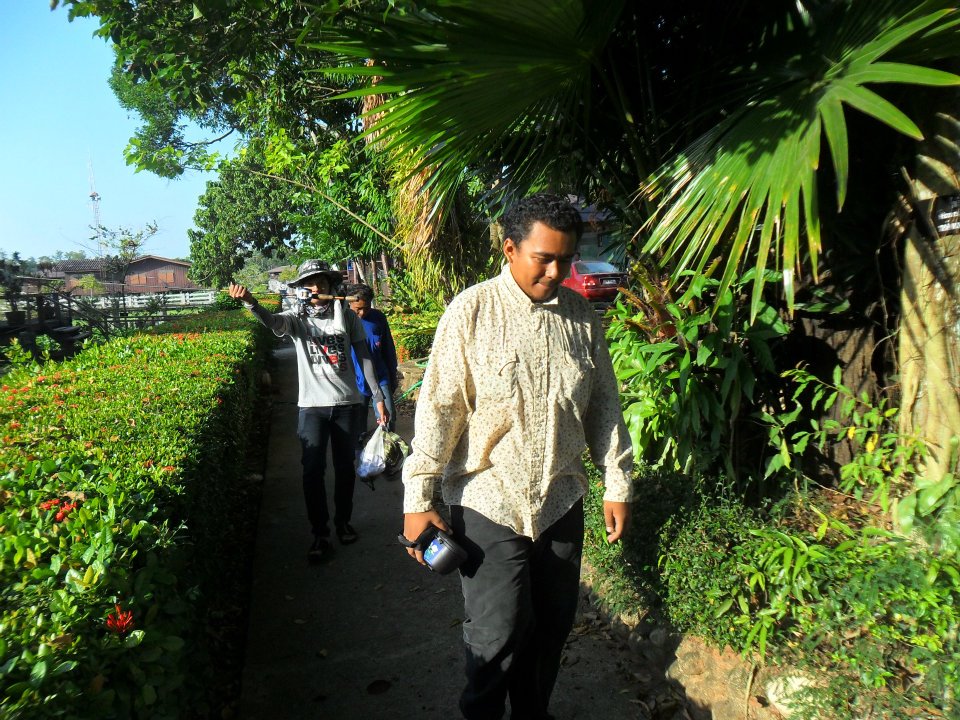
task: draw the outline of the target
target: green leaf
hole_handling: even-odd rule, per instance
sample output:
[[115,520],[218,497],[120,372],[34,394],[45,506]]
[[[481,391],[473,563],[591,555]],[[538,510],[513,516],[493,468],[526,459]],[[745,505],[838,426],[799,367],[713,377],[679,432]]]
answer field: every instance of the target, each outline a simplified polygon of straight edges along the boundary
[[837,86],[835,92],[840,100],[888,125],[898,131],[917,140],[923,140],[923,134],[915,124],[902,112],[893,105],[875,93],[863,87],[842,84]]
[[952,474],[947,474],[939,481],[920,490],[917,496],[916,511],[918,515],[925,516],[931,513],[937,506],[941,498],[945,495],[958,484]]
[[42,682],[46,677],[48,673],[48,664],[46,660],[38,660],[32,667],[30,675],[30,680],[32,684],[36,685]]
[[61,675],[72,671],[78,667],[79,663],[73,660],[70,660],[59,663],[52,672],[53,675]]
[[160,641],[160,645],[166,650],[172,652],[176,652],[181,650],[185,643],[182,637],[167,635]]
[[728,598],[714,609],[713,616],[716,618],[718,618],[726,613],[732,606],[734,602],[732,598]]
[[847,188],[849,167],[848,160],[848,140],[842,105],[839,97],[836,93],[824,99],[819,109],[823,123],[824,133],[827,138],[836,175],[838,208],[843,208]]
[[960,77],[956,74],[909,64],[876,62],[847,76],[847,80],[856,84],[871,83],[898,83],[933,86],[951,86],[960,84]]

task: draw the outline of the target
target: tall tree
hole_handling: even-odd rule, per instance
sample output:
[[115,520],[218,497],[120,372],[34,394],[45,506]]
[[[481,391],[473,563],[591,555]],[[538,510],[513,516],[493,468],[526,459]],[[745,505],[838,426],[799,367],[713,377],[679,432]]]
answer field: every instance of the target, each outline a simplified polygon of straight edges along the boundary
[[222,287],[228,284],[254,250],[269,254],[282,253],[293,248],[297,229],[295,217],[302,212],[303,203],[297,198],[296,188],[285,182],[267,176],[262,158],[251,152],[243,152],[237,158],[221,163],[218,179],[208,183],[206,192],[200,198],[194,219],[195,229],[188,230],[191,246],[191,279],[201,286]]
[[[327,55],[302,48],[297,39],[309,19],[324,23],[336,13],[300,0],[283,0],[272,3],[229,0],[146,0],[132,4],[124,0],[65,0],[71,17],[96,16],[100,21],[99,34],[113,41],[117,59],[111,84],[124,106],[139,113],[144,122],[126,149],[127,161],[166,177],[174,177],[190,166],[211,169],[218,158],[209,152],[209,142],[232,132],[249,152],[271,154],[266,165],[245,168],[261,180],[238,180],[236,162],[222,165],[226,175],[213,193],[245,197],[253,203],[248,209],[214,208],[214,196],[205,199],[194,240],[197,281],[223,281],[243,260],[230,254],[248,247],[268,248],[277,238],[290,243],[304,242],[304,252],[339,260],[357,255],[375,256],[392,247],[390,211],[384,211],[387,174],[356,146],[345,144],[359,133],[359,99],[332,99],[355,85],[348,77],[327,77],[316,71],[329,65]],[[279,233],[271,221],[257,231],[239,218],[256,212],[252,196],[237,185],[272,182],[268,176],[285,179],[291,204],[281,218],[292,227]],[[210,137],[188,140],[183,133],[188,119],[210,133]],[[243,226],[245,237],[241,240],[230,224]]]
[[[898,283],[898,247],[883,242],[882,219],[900,191],[908,191],[896,170],[938,110],[953,109],[960,62],[960,27],[957,3],[944,0],[818,0],[718,3],[696,0],[655,4],[631,0],[594,5],[575,0],[480,5],[464,0],[428,0],[409,12],[377,18],[361,9],[334,30],[311,25],[305,35],[315,48],[338,55],[342,73],[380,77],[378,84],[351,92],[384,96],[371,130],[381,148],[414,160],[410,169],[442,209],[466,178],[481,177],[502,199],[544,186],[570,188],[610,208],[637,230],[632,255],[662,263],[678,285],[690,274],[718,274],[722,290],[747,270],[755,270],[751,309],[757,312],[769,268],[781,271],[783,299],[792,311],[797,296],[828,288],[850,307],[840,322],[804,322],[843,366],[845,385],[871,390],[870,377],[886,356],[878,342],[897,328],[897,299],[885,289]],[[951,298],[949,281],[930,283],[908,265],[907,280],[925,288],[906,309],[923,308],[923,323],[949,324],[945,308],[935,308],[919,296]],[[948,352],[915,388],[931,387],[938,373],[948,373],[942,412],[955,407],[957,359]],[[923,256],[908,252],[932,280],[942,276],[945,245]],[[927,436],[944,448],[936,412],[928,411]],[[932,249],[928,241],[910,245]]]
[[100,24],[97,34],[112,41],[116,56],[116,69],[112,84],[125,106],[140,112],[146,122],[128,147],[128,157],[140,167],[168,175],[178,174],[177,166],[203,159],[198,142],[190,143],[183,136],[183,124],[189,119],[209,131],[211,139],[233,129],[246,137],[268,134],[273,129],[282,128],[297,141],[308,141],[325,132],[347,137],[355,133],[352,123],[358,105],[356,101],[330,101],[331,96],[350,88],[349,84],[334,82],[314,71],[324,63],[324,57],[313,52],[304,53],[296,40],[310,18],[324,22],[325,11],[301,0],[280,0],[276,2],[247,2],[240,0],[144,0],[134,3],[124,0],[63,0],[71,20],[76,17],[98,17]]

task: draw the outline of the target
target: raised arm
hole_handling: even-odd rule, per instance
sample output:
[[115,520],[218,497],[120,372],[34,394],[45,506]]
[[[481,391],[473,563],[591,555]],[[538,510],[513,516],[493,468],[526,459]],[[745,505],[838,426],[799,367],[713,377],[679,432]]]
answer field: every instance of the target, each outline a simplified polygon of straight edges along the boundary
[[249,289],[242,285],[231,283],[228,287],[228,294],[233,298],[241,300],[246,308],[251,311],[254,315],[262,324],[275,333],[279,335],[283,334],[285,326],[282,318],[261,307]]

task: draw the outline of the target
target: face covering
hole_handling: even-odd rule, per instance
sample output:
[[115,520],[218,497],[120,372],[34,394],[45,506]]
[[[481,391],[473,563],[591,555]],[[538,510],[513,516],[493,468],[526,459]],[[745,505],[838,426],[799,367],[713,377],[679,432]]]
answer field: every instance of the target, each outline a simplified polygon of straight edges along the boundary
[[303,307],[304,314],[309,317],[319,317],[326,313],[329,307],[329,303],[321,305],[313,305],[306,302]]

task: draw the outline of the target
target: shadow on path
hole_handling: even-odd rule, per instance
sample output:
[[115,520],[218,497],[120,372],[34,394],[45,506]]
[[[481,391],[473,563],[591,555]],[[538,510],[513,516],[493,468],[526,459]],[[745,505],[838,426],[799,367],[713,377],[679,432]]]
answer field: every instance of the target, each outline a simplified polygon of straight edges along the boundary
[[[402,526],[402,483],[378,477],[374,489],[357,482],[353,525],[361,537],[355,545],[335,546],[331,559],[315,567],[305,561],[311,538],[302,499],[300,450],[296,435],[296,366],[292,345],[282,345],[275,353],[271,428],[255,555],[240,715],[245,720],[422,720],[459,718],[457,702],[462,683],[463,651],[461,641],[462,603],[457,573],[438,577],[410,560],[395,539]],[[584,602],[584,611],[569,641],[551,711],[559,720],[626,720],[653,717],[638,699],[650,673]],[[412,436],[412,417],[400,415],[396,431],[407,439]]]

